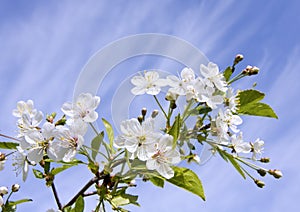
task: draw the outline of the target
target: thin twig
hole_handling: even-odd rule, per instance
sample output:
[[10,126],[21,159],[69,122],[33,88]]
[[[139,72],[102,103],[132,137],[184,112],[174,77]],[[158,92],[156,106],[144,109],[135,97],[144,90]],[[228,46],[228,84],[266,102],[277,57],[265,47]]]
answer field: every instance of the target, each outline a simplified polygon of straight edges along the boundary
[[54,182],[51,184],[52,191],[54,195],[57,205],[60,211],[61,209],[62,211],[62,205],[59,199],[58,195]]
[[0,136],[3,137],[14,140],[20,142],[20,140],[16,138],[2,134],[0,132]]

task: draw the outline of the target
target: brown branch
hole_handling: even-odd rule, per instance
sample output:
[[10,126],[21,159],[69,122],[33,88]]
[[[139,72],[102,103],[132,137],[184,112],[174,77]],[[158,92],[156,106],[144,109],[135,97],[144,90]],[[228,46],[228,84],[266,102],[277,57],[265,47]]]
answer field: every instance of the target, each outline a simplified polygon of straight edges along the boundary
[[102,179],[104,179],[105,175],[101,175],[100,173],[100,175],[93,178],[89,181],[87,183],[68,203],[64,206],[61,208],[64,209],[69,206],[73,205],[75,203],[79,196],[84,196],[84,192],[89,189],[92,185]]
[[6,135],[0,133],[0,136],[3,137],[14,140],[20,142],[20,140],[16,138]]

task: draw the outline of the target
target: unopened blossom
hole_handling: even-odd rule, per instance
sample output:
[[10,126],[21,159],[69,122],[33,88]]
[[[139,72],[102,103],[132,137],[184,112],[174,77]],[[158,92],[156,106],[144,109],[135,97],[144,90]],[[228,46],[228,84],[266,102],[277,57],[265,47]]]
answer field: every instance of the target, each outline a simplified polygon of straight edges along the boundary
[[252,148],[253,156],[252,154],[252,159],[255,160],[256,160],[258,156],[262,154],[264,147],[263,149],[264,143],[264,141],[263,141],[258,138],[259,139],[257,139],[251,144]]
[[122,134],[115,139],[114,144],[117,148],[125,148],[131,153],[137,156],[140,160],[144,161],[150,158],[154,154],[156,150],[155,148],[155,144],[158,140],[161,135],[160,133],[154,131],[154,118],[148,118],[141,123],[136,119],[125,120],[121,124],[121,130]]
[[251,145],[248,143],[243,141],[243,137],[241,132],[237,137],[236,134],[232,135],[231,137],[231,141],[232,147],[235,153],[249,153],[251,150]]
[[15,170],[17,177],[22,171],[22,178],[24,182],[26,181],[28,174],[29,168],[29,164],[27,160],[27,157],[23,149],[21,149],[18,145],[17,149],[18,151],[14,154],[13,161],[14,161],[12,165],[14,166],[14,172]]
[[64,103],[61,109],[67,116],[69,116],[74,119],[81,119],[85,122],[89,122],[88,123],[96,121],[98,117],[98,113],[95,111],[98,106],[100,102],[100,97],[96,96],[92,96],[92,94],[88,93],[82,93],[77,97],[76,101],[72,103],[68,102]]
[[0,189],[0,195],[3,195],[8,194],[8,188],[4,186],[1,186]]
[[150,170],[155,170],[161,175],[167,179],[169,179],[173,177],[174,176],[174,172],[172,168],[171,169],[171,165],[179,163],[181,161],[180,154],[177,150],[172,148],[173,144],[173,137],[169,135],[165,135],[161,136],[157,144],[156,145],[156,150],[155,154],[153,154],[151,158],[148,159],[146,163],[146,167]]
[[209,61],[208,66],[206,66],[202,64],[200,66],[200,71],[206,80],[206,82],[207,86],[211,87],[215,87],[214,86],[219,90],[223,92],[225,92],[227,89],[227,85],[224,77],[222,73],[219,72],[219,68],[218,67],[215,63],[210,62]]
[[12,192],[18,192],[20,188],[20,185],[18,184],[13,184],[12,187]]
[[6,158],[5,154],[0,152],[0,171],[4,169],[5,161],[6,163]]

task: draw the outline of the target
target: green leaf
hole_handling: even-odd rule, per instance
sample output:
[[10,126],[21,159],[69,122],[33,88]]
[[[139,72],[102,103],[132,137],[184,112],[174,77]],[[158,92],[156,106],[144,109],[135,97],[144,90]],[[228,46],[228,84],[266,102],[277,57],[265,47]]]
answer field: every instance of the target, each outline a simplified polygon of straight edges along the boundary
[[232,74],[233,73],[232,68],[230,65],[229,67],[227,67],[223,73],[224,77],[226,81],[227,82],[228,82]]
[[234,156],[233,156],[225,151],[223,151],[224,155],[226,156],[233,166],[241,175],[245,180],[246,178],[245,173],[244,173],[239,164],[235,159]]
[[163,188],[164,186],[164,179],[158,177],[152,176],[149,178],[150,182],[151,182],[156,186]]
[[144,170],[147,169],[146,166],[146,162],[144,161],[138,160],[140,159],[135,158],[131,163],[131,169],[139,170],[140,169]]
[[65,170],[78,164],[75,163],[73,164],[67,164],[60,167],[55,168],[51,170],[51,174],[56,175]]
[[83,212],[84,210],[84,200],[81,194],[77,199],[75,203],[75,209],[74,207],[75,211],[76,212]]
[[126,205],[131,204],[133,204],[139,206],[139,204],[137,202],[138,196],[134,195],[127,194],[126,195],[125,190],[121,190],[121,191],[116,193],[113,197],[111,201],[115,207],[116,205],[117,207]]
[[175,118],[174,122],[169,132],[168,133],[168,134],[173,136],[173,147],[175,147],[180,133],[181,122],[180,115],[179,113]]
[[11,206],[13,206],[27,202],[30,202],[34,200],[31,199],[23,199],[15,201],[10,201],[9,204]]
[[92,154],[92,158],[95,160],[99,150],[101,143],[103,143],[104,133],[103,131],[95,137],[92,141],[91,144]]
[[14,142],[0,142],[0,149],[18,149],[15,147],[19,146],[19,144]]
[[44,178],[44,174],[40,171],[36,169],[32,169],[35,177],[39,179],[43,179]]
[[109,146],[112,153],[115,153],[115,150],[113,149],[114,133],[113,129],[111,125],[108,121],[103,118],[102,117],[102,121],[106,130],[106,132],[108,136],[109,142]]
[[177,166],[173,167],[174,173],[175,171],[174,177],[167,179],[167,181],[190,192],[200,197],[204,200],[205,200],[205,196],[201,181],[200,180],[196,174],[191,170],[186,168],[180,167],[175,167]]
[[265,103],[261,103],[260,100],[264,99],[265,94],[260,92],[256,90],[250,89],[251,90],[246,90],[238,92],[239,106],[238,113],[241,114],[257,116],[269,117],[278,119],[278,117],[271,107]]

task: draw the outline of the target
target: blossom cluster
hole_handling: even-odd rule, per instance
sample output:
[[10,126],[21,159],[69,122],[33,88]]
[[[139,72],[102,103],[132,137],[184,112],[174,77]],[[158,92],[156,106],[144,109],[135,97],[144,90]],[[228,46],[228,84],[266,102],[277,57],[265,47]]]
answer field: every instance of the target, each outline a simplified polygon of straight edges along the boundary
[[[78,150],[84,144],[84,136],[87,130],[87,124],[94,121],[99,117],[95,110],[98,106],[100,102],[100,97],[84,93],[78,96],[77,100],[73,103],[68,102],[63,104],[61,109],[65,114],[62,119],[54,123],[55,113],[46,117],[46,122],[42,124],[43,118],[44,116],[42,112],[34,108],[34,104],[32,100],[28,100],[27,102],[21,101],[17,102],[17,108],[13,111],[13,115],[18,118],[17,123],[18,129],[18,133],[17,137],[20,142],[17,148],[18,152],[15,156],[15,161],[13,165],[15,165],[17,173],[23,172],[23,180],[25,181],[27,176],[29,164],[36,164],[40,162],[46,154],[51,159],[55,161],[60,161],[69,162],[74,158]],[[66,114],[69,118],[66,120],[65,116]]]
[[262,153],[264,142],[258,138],[254,143],[244,141],[242,132],[238,129],[238,125],[242,124],[242,118],[237,114],[238,106],[238,99],[229,83],[226,82],[223,73],[220,72],[218,67],[215,63],[209,62],[207,66],[200,64],[200,76],[196,76],[195,72],[190,68],[185,68],[181,71],[180,76],[170,75],[163,79],[160,78],[158,72],[154,71],[145,72],[144,76],[136,76],[132,78],[131,83],[136,86],[130,91],[135,95],[149,94],[150,95],[156,95],[160,93],[162,87],[169,86],[166,96],[166,99],[170,101],[176,101],[179,96],[185,96],[187,104],[201,105],[207,107],[211,110],[211,114],[217,114],[209,120],[210,124],[210,134],[208,142],[210,138],[214,143],[221,145],[218,147],[226,146],[232,149],[232,152],[237,154],[242,153],[248,153],[253,152],[252,157],[254,161]]
[[174,172],[170,166],[179,163],[181,160],[179,152],[173,147],[173,137],[167,134],[163,134],[154,130],[154,118],[150,117],[141,122],[134,118],[129,120],[126,120],[121,123],[121,130],[123,134],[118,136],[115,140],[115,146],[118,148],[126,148],[132,155],[131,159],[136,157],[142,161],[146,161],[146,167],[150,170],[155,170],[164,177],[168,179],[174,176]]

